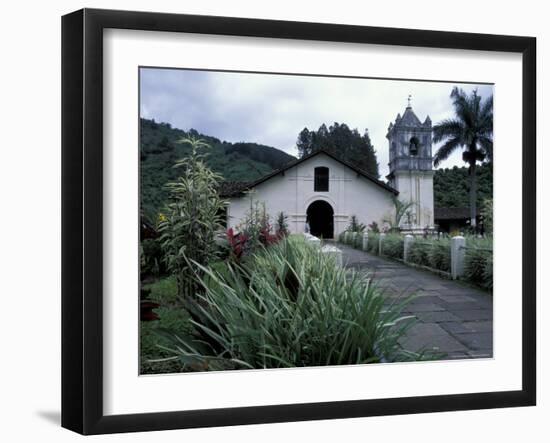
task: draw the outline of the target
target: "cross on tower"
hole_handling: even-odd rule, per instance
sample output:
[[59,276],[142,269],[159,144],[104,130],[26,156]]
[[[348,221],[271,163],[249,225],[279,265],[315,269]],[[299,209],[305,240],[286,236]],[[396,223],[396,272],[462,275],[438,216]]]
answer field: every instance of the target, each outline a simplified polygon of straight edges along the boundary
[[409,93],[408,98],[408,106],[410,109],[411,105],[411,99],[412,97]]

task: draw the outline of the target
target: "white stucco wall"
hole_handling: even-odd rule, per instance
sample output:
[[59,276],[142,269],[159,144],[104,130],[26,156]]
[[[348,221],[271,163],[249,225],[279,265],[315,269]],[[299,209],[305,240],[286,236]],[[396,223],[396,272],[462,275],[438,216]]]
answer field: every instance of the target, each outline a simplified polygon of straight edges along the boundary
[[399,190],[399,199],[405,202],[414,202],[413,211],[416,217],[416,221],[415,226],[420,228],[433,227],[434,223],[434,216],[433,171],[416,171],[410,172],[400,171],[395,173],[394,184],[395,188]]
[[[374,221],[380,224],[391,212],[393,207],[391,200],[392,193],[358,174],[346,166],[323,153],[321,153],[285,171],[284,175],[280,174],[260,184],[255,188],[254,199],[265,203],[267,211],[271,217],[275,218],[278,212],[283,211],[288,217],[289,230],[293,233],[304,233],[307,207],[316,200],[323,200],[329,203],[334,211],[334,233],[335,237],[347,227],[351,215],[356,215],[361,223],[369,224]],[[231,199],[228,211],[228,227],[234,227],[239,224],[250,207],[250,197],[241,197]],[[314,192],[314,167],[324,166],[329,168],[329,192]]]

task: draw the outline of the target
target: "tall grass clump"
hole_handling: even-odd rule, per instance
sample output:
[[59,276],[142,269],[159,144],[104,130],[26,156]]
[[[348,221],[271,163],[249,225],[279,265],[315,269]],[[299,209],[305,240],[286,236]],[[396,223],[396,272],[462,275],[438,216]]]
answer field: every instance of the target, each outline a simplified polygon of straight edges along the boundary
[[424,266],[429,266],[429,260],[430,242],[421,239],[413,241],[411,245],[409,251],[408,260],[413,263]]
[[464,277],[468,280],[488,290],[492,290],[493,280],[493,265],[492,238],[487,238],[481,239],[473,237],[468,237],[466,243],[466,247],[464,267],[465,273]]
[[431,244],[427,254],[427,258],[429,263],[429,267],[440,270],[446,272],[450,272],[451,268],[451,246],[449,238],[443,238],[439,239],[435,239],[431,241]]
[[484,266],[484,270],[483,275],[484,286],[487,290],[492,291],[493,289],[493,257],[491,253],[486,259]]
[[449,238],[444,238],[436,239],[416,239],[411,245],[408,260],[411,262],[419,265],[446,272],[450,272],[451,251]]
[[359,364],[388,361],[418,360],[422,355],[401,348],[398,341],[416,319],[401,314],[407,301],[389,305],[381,290],[372,285],[370,280],[363,275],[338,266],[333,258],[321,253],[302,239],[291,236],[238,264],[227,262],[224,269],[215,271],[203,266],[200,280],[203,290],[198,303],[188,305],[195,331],[192,335],[172,335],[172,352],[184,365],[201,370],[215,370],[231,368],[271,368]]
[[357,232],[354,236],[352,242],[352,246],[357,249],[362,249],[363,241],[363,233],[361,232]]
[[368,238],[367,248],[367,252],[371,253],[372,254],[378,255],[379,251],[379,240],[380,236],[379,233],[376,233],[372,231],[369,231]]
[[382,246],[382,255],[392,258],[399,259],[403,259],[404,240],[401,235],[393,234],[387,234],[384,238]]

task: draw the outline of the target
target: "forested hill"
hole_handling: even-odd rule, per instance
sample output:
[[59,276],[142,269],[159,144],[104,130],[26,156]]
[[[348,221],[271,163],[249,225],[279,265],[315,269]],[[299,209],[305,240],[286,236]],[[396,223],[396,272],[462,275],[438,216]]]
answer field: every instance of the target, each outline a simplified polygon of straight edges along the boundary
[[167,193],[164,187],[165,184],[176,179],[177,170],[172,167],[176,160],[183,158],[190,152],[189,145],[177,143],[182,138],[191,136],[205,140],[211,147],[206,158],[206,162],[211,169],[221,174],[226,181],[252,181],[263,176],[295,159],[294,157],[278,149],[268,146],[251,143],[233,143],[222,141],[214,137],[202,134],[192,129],[187,132],[174,128],[170,124],[158,123],[153,120],[141,119],[140,123],[141,131],[140,161],[141,171],[141,206],[148,215],[155,216],[160,211],[167,199]]
[[[435,170],[434,181],[434,203],[435,207],[469,207],[469,196],[470,182],[467,167],[458,167],[456,166],[452,168],[441,169]],[[485,199],[492,199],[493,189],[493,173],[491,164],[480,165],[476,168],[477,174],[477,196],[478,208],[480,208]]]
[[[273,147],[251,143],[229,143],[210,136],[201,134],[192,129],[187,132],[174,128],[165,123],[158,123],[152,120],[141,119],[141,205],[147,215],[155,217],[162,208],[167,199],[165,184],[176,179],[177,169],[172,168],[176,160],[184,158],[190,149],[188,145],[177,143],[177,141],[187,136],[201,138],[211,145],[206,161],[210,168],[222,175],[226,181],[239,181],[248,182],[259,178],[283,166],[296,158]],[[434,202],[436,207],[469,207],[469,186],[468,167],[456,167],[436,170],[434,177]],[[480,205],[485,199],[492,198],[492,185],[493,173],[490,164],[477,167],[477,198]]]

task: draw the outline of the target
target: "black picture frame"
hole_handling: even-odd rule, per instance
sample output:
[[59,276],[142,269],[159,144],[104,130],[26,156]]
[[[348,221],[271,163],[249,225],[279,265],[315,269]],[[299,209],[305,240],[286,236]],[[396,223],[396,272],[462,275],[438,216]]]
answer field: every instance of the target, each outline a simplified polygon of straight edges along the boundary
[[[62,20],[62,426],[83,434],[94,434],[297,421],[536,405],[536,38],[525,37],[370,27],[207,16],[83,9],[64,16]],[[523,196],[522,339],[522,389],[515,391],[444,395],[231,408],[106,416],[103,412],[102,274],[103,252],[102,118],[103,30],[109,28],[308,40],[506,52],[522,54],[522,99],[522,152],[523,168],[521,179]]]

